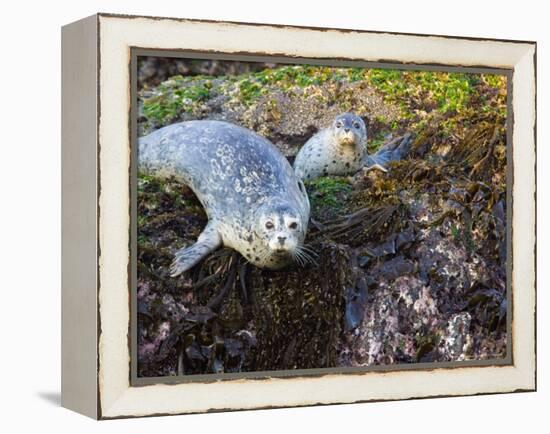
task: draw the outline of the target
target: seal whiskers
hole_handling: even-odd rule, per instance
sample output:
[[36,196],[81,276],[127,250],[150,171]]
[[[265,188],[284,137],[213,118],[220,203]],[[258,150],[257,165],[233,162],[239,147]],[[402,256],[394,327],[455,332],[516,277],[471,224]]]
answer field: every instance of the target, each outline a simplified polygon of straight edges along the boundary
[[318,254],[314,252],[309,249],[306,250],[305,246],[299,246],[293,253],[296,258],[298,263],[302,266],[309,264],[314,265],[318,265],[316,257],[318,257]]

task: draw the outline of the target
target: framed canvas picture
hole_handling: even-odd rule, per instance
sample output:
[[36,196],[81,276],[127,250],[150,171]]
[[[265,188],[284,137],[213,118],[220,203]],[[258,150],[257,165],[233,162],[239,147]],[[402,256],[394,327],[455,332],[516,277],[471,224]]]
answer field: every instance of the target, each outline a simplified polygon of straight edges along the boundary
[[96,419],[529,391],[536,390],[535,311],[535,151],[536,43],[530,42],[98,14],[62,28],[63,239],[62,244],[62,405]]

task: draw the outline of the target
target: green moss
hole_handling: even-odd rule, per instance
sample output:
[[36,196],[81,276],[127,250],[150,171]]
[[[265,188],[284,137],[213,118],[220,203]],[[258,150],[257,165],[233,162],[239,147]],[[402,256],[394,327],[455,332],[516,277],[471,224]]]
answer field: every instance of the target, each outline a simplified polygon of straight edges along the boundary
[[158,124],[164,125],[177,118],[180,112],[192,112],[196,104],[207,100],[211,97],[212,81],[201,76],[187,77],[176,76],[158,86],[156,95],[143,100],[143,115],[150,120]]
[[268,69],[258,72],[253,75],[258,82],[264,85],[278,85],[284,88],[292,86],[306,87],[313,85],[320,85],[331,79],[335,78],[335,73],[338,69],[320,66],[300,65],[293,65],[289,66],[284,66],[274,69]]
[[186,102],[187,99],[192,102],[203,101],[209,99],[210,95],[210,90],[212,86],[210,81],[206,81],[193,86],[191,86],[178,89],[174,92],[177,97],[179,97],[182,102]]
[[164,95],[159,95],[145,100],[143,104],[143,113],[148,119],[158,123],[164,124],[175,118],[177,116],[180,105],[178,101]]
[[466,107],[475,87],[480,81],[479,76],[472,74],[439,72],[421,71],[407,71],[372,69],[367,72],[368,81],[383,94],[387,100],[398,104],[402,109],[405,115],[410,115],[414,108],[417,101],[421,99],[424,105],[433,105],[440,113],[459,112]]
[[321,216],[334,216],[346,206],[347,198],[352,191],[352,187],[346,178],[334,177],[322,177],[306,182],[306,186],[309,196],[313,215],[318,217]]
[[[248,72],[234,76],[211,77],[202,75],[190,76],[174,76],[157,86],[153,94],[146,94],[141,97],[145,129],[156,128],[173,122],[184,114],[197,115],[204,107],[203,103],[219,95],[225,96],[227,101],[247,106],[251,106],[261,98],[281,91],[289,96],[295,95],[302,98],[304,91],[312,94],[324,104],[338,103],[342,111],[355,109],[355,92],[347,87],[340,87],[342,83],[353,83],[367,80],[369,70],[361,68],[336,68],[324,66],[302,65],[285,65],[256,72]],[[326,89],[331,98],[324,97],[322,92],[315,90],[308,92],[307,88]]]
[[262,94],[262,87],[257,83],[249,79],[243,79],[239,84],[240,100],[247,104],[251,103],[255,100]]
[[506,76],[497,74],[484,74],[480,76],[484,83],[491,87],[499,89],[506,88]]
[[348,72],[348,76],[351,82],[355,82],[363,80],[365,80],[365,75],[367,70],[363,68],[350,68],[346,71]]
[[[428,125],[437,125],[437,135],[441,139],[456,143],[463,126],[468,126],[469,119],[475,119],[480,113],[489,116],[506,117],[506,77],[498,74],[473,74],[421,71],[408,71],[355,68],[338,68],[308,65],[285,65],[254,72],[247,72],[240,75],[213,77],[203,75],[191,76],[175,76],[157,86],[153,94],[145,92],[141,99],[141,134],[176,121],[208,117],[210,110],[238,113],[262,100],[266,103],[263,107],[268,122],[277,123],[282,119],[283,107],[279,105],[281,91],[288,99],[312,96],[320,112],[335,103],[339,110],[365,112],[357,98],[357,89],[367,86],[375,88],[387,102],[400,110],[399,121],[392,116],[378,116],[374,119],[379,124],[369,138],[369,151],[374,152],[384,143],[386,134],[402,134],[404,130],[420,135]],[[220,96],[212,106],[204,103]],[[251,127],[242,116],[244,126]],[[353,86],[356,82],[364,82]]]
[[237,76],[239,95],[239,99],[248,106],[262,96],[270,92],[273,87],[281,90],[285,92],[290,92],[297,88],[301,89],[313,86],[321,86],[328,82],[336,82],[347,81],[352,82],[364,79],[364,70],[360,68],[334,68],[321,66],[301,65],[289,65],[271,69],[267,69],[258,72],[245,74]]

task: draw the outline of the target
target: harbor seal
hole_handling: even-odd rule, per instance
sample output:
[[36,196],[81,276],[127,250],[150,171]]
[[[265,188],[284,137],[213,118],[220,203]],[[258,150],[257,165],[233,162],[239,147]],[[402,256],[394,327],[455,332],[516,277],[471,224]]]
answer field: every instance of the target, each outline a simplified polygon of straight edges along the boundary
[[386,166],[388,162],[403,158],[410,148],[411,138],[410,134],[395,139],[382,146],[374,155],[369,155],[367,151],[367,129],[363,120],[358,116],[352,113],[344,113],[336,117],[331,127],[322,130],[310,138],[299,151],[294,162],[295,173],[300,179],[309,180],[324,176],[342,176],[354,174],[362,169],[367,170],[375,169],[387,172]]
[[367,154],[367,129],[363,120],[358,116],[352,113],[343,113],[336,117],[331,126],[320,131],[311,137],[298,152],[294,162],[294,169],[297,176],[301,179],[308,180],[323,176],[334,175],[345,175],[359,171],[363,165],[364,160]]
[[139,139],[138,154],[138,167],[141,172],[162,176],[174,176],[190,187],[203,205],[209,220],[195,244],[177,251],[170,269],[172,276],[176,276],[190,269],[222,244],[237,251],[251,263],[259,268],[280,269],[295,261],[302,262],[308,255],[303,246],[309,220],[310,206],[305,188],[301,180],[297,178],[290,164],[278,149],[268,140],[249,130],[227,122],[204,120],[177,123],[161,128]]

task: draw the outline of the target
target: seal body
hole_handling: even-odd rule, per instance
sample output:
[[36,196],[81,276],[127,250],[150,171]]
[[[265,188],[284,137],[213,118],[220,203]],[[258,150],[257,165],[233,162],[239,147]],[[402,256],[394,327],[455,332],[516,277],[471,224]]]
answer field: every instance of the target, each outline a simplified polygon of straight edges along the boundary
[[336,117],[331,127],[322,130],[310,138],[299,151],[294,162],[295,173],[300,179],[309,180],[322,176],[335,175],[345,175],[359,171],[362,167],[367,154],[367,129],[363,120],[358,116],[352,113],[345,113]]
[[310,138],[300,150],[296,157],[294,164],[295,173],[300,179],[309,180],[323,176],[342,176],[354,174],[360,170],[370,170],[375,169],[387,172],[386,166],[389,162],[401,159],[409,152],[412,139],[411,134],[406,134],[387,143],[372,155],[368,155],[367,148],[367,129],[363,120],[358,116],[352,113],[345,113],[336,117],[331,127],[322,130]]
[[140,171],[161,176],[175,176],[192,189],[205,209],[209,222],[194,245],[179,250],[172,265],[172,275],[177,275],[189,269],[222,244],[238,251],[251,263],[259,267],[275,269],[281,268],[292,262],[300,252],[306,234],[310,208],[308,198],[301,180],[297,178],[289,163],[279,150],[268,140],[247,129],[225,122],[204,120],[183,122],[167,126],[139,139],[138,164]]

